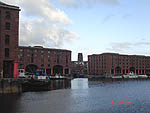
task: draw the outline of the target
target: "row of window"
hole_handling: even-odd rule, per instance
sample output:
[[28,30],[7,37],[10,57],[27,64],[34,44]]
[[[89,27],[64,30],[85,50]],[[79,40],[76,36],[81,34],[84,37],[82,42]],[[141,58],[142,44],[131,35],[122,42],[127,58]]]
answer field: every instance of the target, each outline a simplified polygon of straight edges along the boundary
[[[28,49],[25,51],[29,52],[33,52],[31,53],[35,52],[36,53],[40,51],[36,50],[30,50]],[[55,52],[55,51],[52,53],[57,54],[55,53],[64,54],[66,53],[62,52]],[[20,48],[20,52],[23,52],[25,50],[21,49]],[[44,53],[46,51],[40,50],[41,53]],[[47,53],[51,53],[51,51],[47,51]]]
[[11,19],[11,13],[8,11],[6,11],[5,14],[5,18],[7,19]]

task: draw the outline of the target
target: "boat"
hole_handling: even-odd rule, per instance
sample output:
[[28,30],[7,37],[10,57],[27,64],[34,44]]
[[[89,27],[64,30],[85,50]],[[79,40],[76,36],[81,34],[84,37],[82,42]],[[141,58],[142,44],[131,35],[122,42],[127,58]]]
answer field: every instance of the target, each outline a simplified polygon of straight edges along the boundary
[[112,76],[111,78],[115,79],[119,79],[123,77],[121,76]]
[[130,72],[129,74],[129,78],[137,78],[139,77],[135,74],[133,73],[135,72]]
[[138,78],[148,78],[148,76],[146,75],[138,75]]
[[132,72],[128,73],[130,74],[123,75],[123,78],[138,78],[138,76]]
[[129,78],[130,75],[128,73],[127,75],[123,75],[123,78]]

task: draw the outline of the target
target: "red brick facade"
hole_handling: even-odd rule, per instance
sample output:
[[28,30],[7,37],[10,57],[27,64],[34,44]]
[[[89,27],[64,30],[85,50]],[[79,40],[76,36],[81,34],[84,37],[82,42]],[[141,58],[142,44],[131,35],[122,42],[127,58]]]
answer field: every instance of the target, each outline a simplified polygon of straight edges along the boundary
[[97,54],[89,55],[88,58],[88,73],[91,74],[115,74],[126,74],[131,72],[131,71],[137,74],[150,74],[150,57],[148,56],[132,55],[126,55],[111,53],[104,53],[102,54]]
[[18,60],[18,38],[19,20],[19,11],[20,11],[19,7],[8,5],[1,2],[0,3],[0,77],[13,77],[14,69],[14,62],[17,62]]
[[[20,46],[19,49],[19,68],[22,68],[26,70],[34,73],[37,69],[44,69],[45,72],[50,75],[59,74],[59,73],[64,75],[65,74],[70,74],[71,68],[71,51],[68,50],[58,49],[44,48],[40,46],[30,47]],[[37,68],[35,69],[31,68],[33,67]]]

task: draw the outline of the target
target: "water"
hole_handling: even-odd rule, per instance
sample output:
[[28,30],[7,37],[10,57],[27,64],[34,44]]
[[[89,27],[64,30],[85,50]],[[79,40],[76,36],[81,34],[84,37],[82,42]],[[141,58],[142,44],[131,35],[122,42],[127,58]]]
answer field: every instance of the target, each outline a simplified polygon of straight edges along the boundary
[[[86,79],[74,79],[71,83],[71,88],[69,89],[62,89],[49,91],[39,92],[29,92],[23,93],[19,95],[10,95],[0,96],[0,113],[149,113],[150,111],[149,107],[150,105],[150,82],[149,80],[139,81],[113,81],[115,82],[108,81],[110,82],[102,81],[89,81]],[[119,99],[121,101],[132,101],[132,104],[122,104],[122,105],[118,103]],[[114,101],[114,104],[112,104],[112,101]]]

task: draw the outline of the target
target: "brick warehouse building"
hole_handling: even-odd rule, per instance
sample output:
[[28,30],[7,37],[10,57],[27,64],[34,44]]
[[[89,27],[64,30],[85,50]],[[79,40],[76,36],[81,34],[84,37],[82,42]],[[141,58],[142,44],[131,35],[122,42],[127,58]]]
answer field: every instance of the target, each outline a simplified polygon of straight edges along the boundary
[[20,11],[19,7],[6,4],[2,2],[0,2],[0,77],[13,77],[17,76],[17,70],[18,52],[18,38],[19,20],[19,11]]
[[27,47],[23,46],[19,46],[19,68],[21,69],[25,69],[26,72],[35,73],[37,69],[41,69],[45,71],[47,74],[52,75],[59,74],[59,73],[64,75],[65,74],[70,74],[71,70],[71,51],[67,50],[59,49],[43,48],[42,46]]
[[105,74],[109,75],[122,74],[126,74],[132,72],[136,73],[137,74],[150,74],[150,56],[131,55],[125,55],[113,53],[105,53],[101,54],[97,54],[89,55],[88,58],[88,73],[91,74]]

